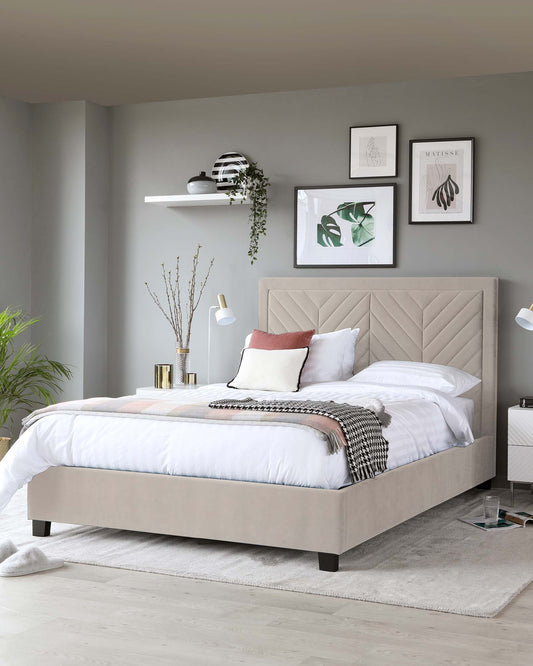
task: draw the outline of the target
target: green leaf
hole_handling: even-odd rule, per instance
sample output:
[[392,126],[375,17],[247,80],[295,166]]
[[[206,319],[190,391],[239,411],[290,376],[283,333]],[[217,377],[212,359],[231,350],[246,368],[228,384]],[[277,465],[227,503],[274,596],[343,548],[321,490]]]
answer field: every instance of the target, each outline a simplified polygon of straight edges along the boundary
[[374,239],[374,218],[368,214],[362,223],[358,224],[356,223],[352,224],[352,240],[354,244],[359,247],[368,243]]
[[329,215],[324,215],[321,219],[321,223],[317,225],[317,243],[324,247],[338,247],[342,246],[341,239],[341,231],[339,226],[335,220]]
[[336,212],[341,219],[351,222],[360,222],[365,215],[365,211],[362,203],[346,202],[338,206]]
[[352,240],[354,244],[359,247],[368,243],[374,240],[374,219],[370,212],[375,206],[375,201],[364,201],[362,202],[345,202],[337,207],[336,214],[342,219],[352,223]]
[[346,202],[338,206],[336,212],[341,219],[354,223],[361,223],[365,219],[375,206],[375,201],[367,201],[365,202]]

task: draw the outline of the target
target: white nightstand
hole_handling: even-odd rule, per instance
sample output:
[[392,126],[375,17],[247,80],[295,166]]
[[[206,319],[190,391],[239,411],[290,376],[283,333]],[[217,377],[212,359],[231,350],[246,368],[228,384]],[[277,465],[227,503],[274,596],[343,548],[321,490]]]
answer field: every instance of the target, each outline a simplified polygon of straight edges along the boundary
[[508,479],[511,483],[511,500],[514,505],[514,482],[529,483],[533,483],[533,409],[529,408],[521,408],[518,406],[509,407],[508,414]]
[[152,386],[148,387],[141,387],[136,389],[136,395],[145,398],[171,398],[178,395],[185,390],[195,390],[205,385],[202,384],[198,384],[194,385],[182,385],[168,389],[159,389]]

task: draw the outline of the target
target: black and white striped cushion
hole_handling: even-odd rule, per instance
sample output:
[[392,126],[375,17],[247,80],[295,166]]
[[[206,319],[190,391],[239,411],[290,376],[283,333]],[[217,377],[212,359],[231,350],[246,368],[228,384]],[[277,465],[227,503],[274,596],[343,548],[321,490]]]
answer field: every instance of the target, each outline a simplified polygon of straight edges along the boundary
[[230,189],[232,186],[233,180],[239,171],[249,166],[248,162],[244,156],[235,152],[229,152],[223,154],[218,158],[213,166],[211,176],[216,181],[218,190],[223,191]]

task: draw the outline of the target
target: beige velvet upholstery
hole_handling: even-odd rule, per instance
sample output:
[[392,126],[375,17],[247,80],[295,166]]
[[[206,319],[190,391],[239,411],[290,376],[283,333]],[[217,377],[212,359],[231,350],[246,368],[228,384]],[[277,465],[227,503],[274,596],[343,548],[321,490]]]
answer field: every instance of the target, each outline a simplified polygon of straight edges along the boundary
[[340,490],[328,490],[290,486],[127,472],[63,467],[51,468],[33,479],[29,487],[28,518],[107,527],[340,554],[376,535],[494,476],[494,447],[492,438],[484,437],[467,448],[453,448]]
[[52,468],[34,478],[28,486],[28,517],[37,520],[101,526],[292,548],[339,554],[401,522],[495,476],[496,353],[497,280],[493,278],[270,278],[260,281],[259,327],[274,333],[315,327],[319,333],[355,325],[361,328],[357,351],[356,368],[361,368],[376,360],[392,359],[426,361],[453,365],[481,377],[482,385],[474,394],[480,436],[470,447],[450,449],[383,474],[375,478],[336,491],[277,485],[67,467]]

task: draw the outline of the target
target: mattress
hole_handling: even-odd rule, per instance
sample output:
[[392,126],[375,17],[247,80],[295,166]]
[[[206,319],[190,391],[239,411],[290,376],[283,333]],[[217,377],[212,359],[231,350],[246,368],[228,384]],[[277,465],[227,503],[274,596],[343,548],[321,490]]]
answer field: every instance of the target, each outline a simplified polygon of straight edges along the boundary
[[[48,467],[59,465],[189,476],[336,489],[351,483],[345,453],[329,454],[324,436],[311,428],[282,424],[177,422],[173,420],[154,420],[142,417],[128,418],[88,414],[75,415],[58,413],[39,420],[23,434],[0,464],[0,512],[15,491]],[[467,445],[473,441],[471,426],[473,404],[471,400],[446,396],[439,392],[417,387],[399,388],[356,383],[352,381],[308,385],[297,393],[277,393],[257,391],[237,391],[221,385],[212,385],[199,389],[158,392],[157,396],[188,403],[209,401],[220,398],[291,399],[329,399],[356,404],[361,397],[373,397],[382,401],[392,420],[383,432],[389,443],[388,471],[451,447]]]

